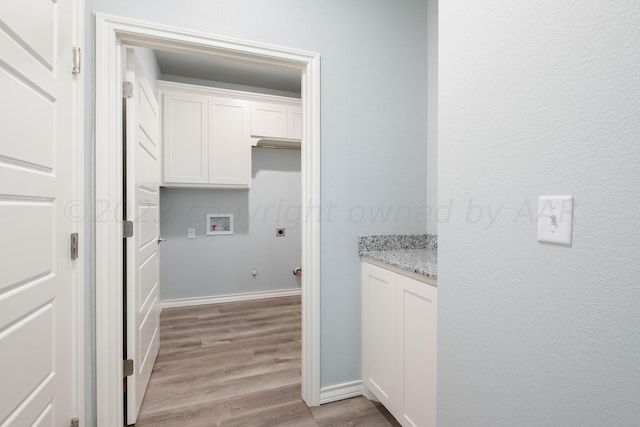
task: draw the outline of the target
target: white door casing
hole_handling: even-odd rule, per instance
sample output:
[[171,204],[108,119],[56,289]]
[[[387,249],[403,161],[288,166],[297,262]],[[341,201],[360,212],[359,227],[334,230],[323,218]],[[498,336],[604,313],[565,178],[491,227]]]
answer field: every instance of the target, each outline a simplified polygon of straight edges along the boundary
[[122,220],[119,207],[122,186],[121,143],[121,92],[122,88],[120,46],[126,44],[210,56],[225,56],[255,63],[271,64],[301,72],[302,88],[303,128],[301,158],[302,162],[302,267],[305,272],[302,280],[302,397],[308,405],[315,406],[320,404],[320,220],[321,216],[320,183],[320,59],[319,54],[239,40],[120,17],[97,14],[96,19],[96,199],[108,207],[99,214],[96,224],[96,348],[97,414],[99,426],[117,425],[122,419],[122,349],[118,339],[122,333],[122,293],[121,288],[122,266]]
[[74,0],[61,2],[28,0],[18,2],[0,1],[0,126],[0,259],[0,425],[4,427],[30,425],[69,425],[71,418],[82,418],[83,396],[82,302],[81,274],[82,250],[78,261],[70,258],[70,234],[82,230],[82,217],[76,208],[81,208],[82,179],[79,137],[82,128],[80,102],[82,91],[82,79],[72,74],[73,47],[78,45],[83,4]]
[[129,425],[135,424],[159,348],[159,212],[160,160],[160,130],[159,107],[152,89],[144,74],[133,49],[126,49],[126,81],[132,85],[134,95],[126,100],[126,196],[127,220],[133,222],[133,236],[127,239],[126,267],[127,281],[127,358],[133,360],[133,374],[127,377],[127,421]]

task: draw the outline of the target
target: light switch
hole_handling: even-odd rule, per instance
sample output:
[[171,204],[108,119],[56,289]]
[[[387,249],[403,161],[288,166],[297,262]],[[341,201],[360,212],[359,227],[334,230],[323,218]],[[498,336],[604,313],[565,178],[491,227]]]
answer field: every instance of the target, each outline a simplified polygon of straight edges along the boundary
[[187,238],[190,239],[195,239],[195,227],[189,227],[187,230]]
[[537,240],[543,242],[570,245],[572,241],[573,200],[573,196],[540,196],[538,207]]

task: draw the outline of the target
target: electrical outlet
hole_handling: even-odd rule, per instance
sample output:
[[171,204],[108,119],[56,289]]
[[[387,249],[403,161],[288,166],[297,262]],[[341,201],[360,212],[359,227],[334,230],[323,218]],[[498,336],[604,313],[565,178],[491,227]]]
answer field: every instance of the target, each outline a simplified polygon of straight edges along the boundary
[[195,227],[189,227],[187,230],[187,238],[190,239],[194,239],[196,238],[195,231]]

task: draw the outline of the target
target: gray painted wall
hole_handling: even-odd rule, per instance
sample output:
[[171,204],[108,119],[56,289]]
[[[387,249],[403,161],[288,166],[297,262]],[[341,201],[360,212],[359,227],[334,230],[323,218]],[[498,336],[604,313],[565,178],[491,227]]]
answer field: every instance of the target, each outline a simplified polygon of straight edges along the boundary
[[[440,2],[439,137],[439,200],[454,203],[449,221],[439,224],[438,426],[637,426],[640,419],[640,255],[640,79],[640,1],[624,0],[565,2],[542,0],[534,2],[452,0]],[[538,244],[535,236],[538,195],[575,195],[574,238],[571,247]]]
[[[252,190],[161,189],[161,233],[167,240],[161,246],[161,258],[160,279],[162,300],[207,297],[242,293],[299,288],[299,281],[292,273],[293,268],[300,265],[301,238],[300,215],[301,186],[300,163],[300,151],[259,149],[254,148],[252,155]],[[234,235],[206,236],[205,218],[207,213],[230,213],[234,215]],[[187,239],[187,227],[196,227],[196,239]],[[276,237],[276,228],[286,228],[285,237]],[[258,273],[255,277],[251,274],[254,267]]]
[[[194,0],[187,2],[144,0],[94,0],[94,11],[128,17],[260,42],[319,52],[322,58],[322,101],[321,196],[324,207],[321,231],[321,385],[329,386],[360,379],[360,267],[357,252],[357,236],[362,234],[405,233],[425,233],[426,224],[427,92],[427,5],[425,0],[406,0],[401,3],[384,0],[371,0],[302,2],[293,0],[275,0],[267,2],[253,2]],[[390,215],[384,218],[375,215],[379,208]],[[92,45],[86,45],[90,57]]]

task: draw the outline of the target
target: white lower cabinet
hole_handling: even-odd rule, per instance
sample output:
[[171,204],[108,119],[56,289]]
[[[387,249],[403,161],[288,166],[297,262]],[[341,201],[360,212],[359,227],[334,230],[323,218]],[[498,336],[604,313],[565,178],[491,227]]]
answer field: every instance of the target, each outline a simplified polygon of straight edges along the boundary
[[409,426],[436,426],[436,367],[437,356],[436,352],[437,342],[437,290],[435,286],[402,276],[398,276],[399,281],[397,303],[397,332],[399,340],[398,347],[398,398],[399,406],[397,415],[402,425]]
[[427,283],[368,262],[363,262],[362,274],[363,324],[363,383],[366,396],[382,403],[403,426],[422,427],[432,427],[436,425],[436,355],[437,333],[437,289],[434,281]]
[[364,383],[390,411],[397,406],[397,362],[396,309],[396,274],[364,262],[363,267],[363,327]]

